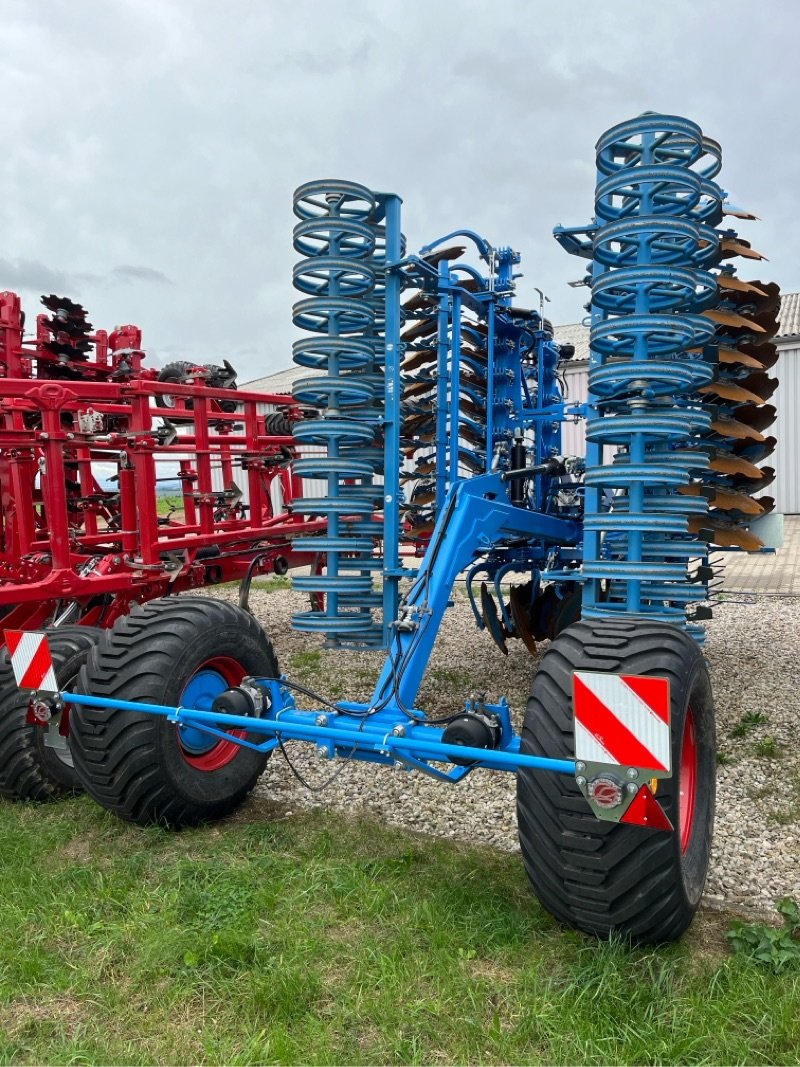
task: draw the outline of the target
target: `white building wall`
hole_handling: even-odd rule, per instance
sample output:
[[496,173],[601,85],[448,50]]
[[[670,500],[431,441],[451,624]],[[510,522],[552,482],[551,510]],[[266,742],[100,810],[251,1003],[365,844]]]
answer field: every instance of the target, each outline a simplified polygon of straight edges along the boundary
[[[588,364],[583,362],[567,366],[565,374],[565,399],[570,403],[582,403],[586,401],[588,392]],[[583,457],[585,453],[585,419],[580,419],[575,422],[564,423],[562,427],[562,455]]]
[[764,461],[764,465],[774,467],[776,471],[776,481],[765,489],[763,495],[775,496],[776,512],[783,514],[800,514],[800,340],[796,339],[790,343],[779,346],[780,355],[775,367],[768,372],[779,379],[779,385],[770,402],[777,408],[776,422],[765,432],[777,438],[776,452]]

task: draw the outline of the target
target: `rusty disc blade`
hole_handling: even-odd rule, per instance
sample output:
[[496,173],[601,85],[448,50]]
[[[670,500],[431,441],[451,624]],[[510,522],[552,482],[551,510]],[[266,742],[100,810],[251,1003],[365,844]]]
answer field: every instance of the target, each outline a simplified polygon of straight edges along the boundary
[[400,339],[405,342],[410,342],[422,337],[429,335],[435,332],[437,328],[437,322],[435,318],[424,318],[406,328],[400,336]]
[[766,294],[766,301],[762,299],[758,301],[758,305],[761,310],[769,309],[776,310],[780,307],[781,291],[780,286],[775,281],[764,282],[758,279],[753,279],[750,284],[756,286]]
[[697,391],[706,395],[713,395],[739,404],[744,403],[763,404],[764,400],[757,393],[753,392],[734,382],[715,381],[701,387]]
[[485,444],[485,433],[482,433],[467,423],[459,423],[459,437],[471,443],[480,447]]
[[528,583],[522,586],[512,586],[510,590],[510,612],[516,634],[531,653],[535,655],[537,651],[537,643],[530,626],[530,593],[531,585]]
[[717,452],[710,460],[710,469],[720,473],[754,479],[759,479],[761,475],[761,468],[741,457],[728,453]]
[[434,383],[426,381],[407,384],[404,388],[403,395],[403,399],[409,399],[420,396],[432,391],[434,388]]
[[730,328],[746,330],[750,332],[761,333],[766,333],[765,329],[753,320],[737,313],[729,310],[717,308],[713,308],[702,312],[703,316],[719,324]]
[[727,203],[723,203],[723,215],[733,217],[748,221],[760,221],[759,217],[745,209]]
[[711,422],[711,430],[721,436],[741,440],[748,440],[762,442],[764,439],[763,435],[751,427],[745,424],[732,419],[720,418]]
[[725,365],[740,365],[754,369],[763,369],[762,364],[753,356],[736,349],[725,347],[720,347],[718,351],[719,363]]
[[721,547],[736,547],[749,551],[756,551],[763,547],[763,542],[754,534],[743,528],[723,526],[716,522],[709,516],[691,516],[688,521],[689,532]]
[[463,324],[464,326],[473,330],[484,337],[488,336],[489,329],[487,324],[481,321],[468,321]]
[[746,493],[728,489],[714,488],[710,501],[716,509],[723,511],[738,511],[748,516],[757,517],[764,513],[764,509],[761,504]]
[[418,435],[425,432],[429,428],[430,416],[422,415],[402,425],[401,436],[409,443],[405,446],[409,448],[411,444],[418,440]]
[[429,537],[433,532],[435,525],[434,520],[429,520],[418,525],[414,524],[410,532],[410,536],[415,539],[423,539]]
[[482,423],[485,421],[485,410],[477,405],[471,398],[460,396],[459,401],[459,412],[472,417]]
[[504,631],[494,599],[488,589],[486,582],[482,582],[480,598],[481,602],[481,615],[487,630],[497,646],[504,655],[508,656],[508,650],[505,640]]
[[733,453],[753,463],[760,462],[775,451],[777,442],[775,436],[769,436],[761,442],[745,441],[738,441],[732,445],[732,449]]
[[746,405],[735,409],[735,417],[737,421],[754,429],[760,432],[772,425],[776,418],[776,408],[772,405],[765,405],[758,407],[750,405]]
[[436,265],[443,260],[452,260],[458,258],[465,253],[465,246],[451,246],[444,249],[433,251],[421,257],[426,262],[432,265]]
[[464,448],[459,448],[459,463],[463,464],[476,473],[483,471],[485,464],[483,459]]
[[757,395],[763,402],[769,399],[774,393],[780,381],[777,378],[771,377],[764,372],[751,374],[740,383],[742,387]]
[[758,360],[763,369],[769,369],[777,362],[778,356],[777,346],[772,342],[768,340],[764,340],[759,344],[748,342],[741,343],[736,346],[740,351],[749,355]]
[[[405,418],[417,417],[420,414],[431,415],[434,409],[434,396],[426,397],[414,398],[402,401],[401,409]],[[427,385],[430,383],[423,383]]]
[[739,293],[751,294],[763,297],[767,297],[768,293],[759,288],[754,284],[743,280],[727,272],[724,271],[717,276],[717,281],[721,289],[732,290]]
[[[756,492],[760,492],[774,481],[776,472],[772,467],[766,467],[762,468],[754,468],[760,473],[755,479],[751,476],[739,474],[732,478],[732,484],[733,488],[743,491],[751,495]],[[763,498],[759,498],[761,502],[763,506]]]
[[419,291],[402,304],[403,309],[409,311],[421,310],[435,306],[437,302],[436,297],[421,291]]
[[751,247],[749,243],[740,238],[723,238],[719,244],[724,255],[739,255],[745,258],[760,260],[767,260],[766,256]]
[[423,366],[426,366],[435,362],[437,357],[437,349],[425,348],[413,352],[404,359],[402,366],[402,373],[405,374],[418,369]]
[[[477,279],[470,277],[457,279],[459,287],[468,291],[473,292],[481,290],[485,288]],[[461,269],[457,264],[453,269],[457,271]]]
[[434,502],[436,498],[435,490],[426,488],[424,491],[420,492],[414,491],[412,494],[412,498],[411,503],[416,506],[423,507]]
[[429,475],[435,471],[436,467],[435,461],[431,460],[425,460],[418,464],[414,472],[414,476],[416,477]]

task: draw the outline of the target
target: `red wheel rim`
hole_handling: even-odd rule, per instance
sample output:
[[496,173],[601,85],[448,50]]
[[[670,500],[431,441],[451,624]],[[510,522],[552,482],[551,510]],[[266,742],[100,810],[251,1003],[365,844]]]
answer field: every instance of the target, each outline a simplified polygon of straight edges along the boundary
[[692,837],[695,813],[697,781],[697,743],[694,713],[689,705],[685,717],[681,749],[681,758],[679,776],[679,827],[682,852],[686,853]]
[[[200,665],[185,687],[181,697],[181,704],[201,710],[210,710],[215,697],[225,690],[240,683],[246,673],[238,662],[230,657],[220,656],[211,658]],[[207,774],[227,766],[237,755],[242,748],[236,743],[224,740],[215,740],[212,736],[192,728],[177,727],[178,739],[183,758],[190,766]],[[244,738],[247,732],[243,730],[230,730],[230,736]]]

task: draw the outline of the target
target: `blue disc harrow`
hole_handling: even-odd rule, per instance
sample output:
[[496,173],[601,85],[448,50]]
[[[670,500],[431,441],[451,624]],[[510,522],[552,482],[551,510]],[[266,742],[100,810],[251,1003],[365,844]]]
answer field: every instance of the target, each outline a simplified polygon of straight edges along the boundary
[[[36,694],[30,711],[41,722],[69,703],[78,708],[74,762],[93,797],[128,819],[183,825],[232,810],[253,786],[269,754],[289,740],[311,742],[320,756],[346,766],[354,759],[404,768],[455,784],[480,767],[516,773],[521,850],[533,887],[547,908],[563,921],[606,937],[611,931],[654,942],[680,936],[699,905],[710,849],[714,802],[713,701],[701,645],[716,573],[709,546],[758,549],[758,522],[772,507],[763,493],[775,473],[758,465],[774,449],[772,392],[778,286],[740,278],[729,260],[764,258],[722,220],[753,217],[730,204],[718,183],[722,151],[693,121],[648,112],[608,130],[597,143],[594,217],[588,226],[555,229],[561,246],[586,261],[590,339],[587,401],[570,402],[562,386],[573,346],[560,343],[544,314],[545,294],[523,281],[519,254],[468,229],[455,230],[409,254],[402,235],[400,197],[340,179],[308,182],[294,193],[294,270],[297,379],[293,391],[305,414],[293,427],[304,494],[291,503],[296,514],[318,520],[292,544],[325,563],[293,578],[294,588],[311,597],[312,608],[294,615],[293,626],[334,647],[383,648],[383,665],[369,701],[332,700],[279,673],[272,647],[250,614],[229,604],[177,598],[155,602],[107,632],[81,676],[89,691]],[[476,623],[506,655],[514,639],[540,658],[521,732],[505,699],[470,691],[460,707],[428,713],[418,695],[456,581],[465,580]],[[562,428],[567,421],[585,424],[586,455],[564,455]],[[157,764],[138,779],[116,775],[112,768],[153,758]],[[131,715],[133,731],[107,729],[108,715]],[[175,670],[166,670],[165,649],[175,646]],[[643,865],[642,833],[651,835]]]

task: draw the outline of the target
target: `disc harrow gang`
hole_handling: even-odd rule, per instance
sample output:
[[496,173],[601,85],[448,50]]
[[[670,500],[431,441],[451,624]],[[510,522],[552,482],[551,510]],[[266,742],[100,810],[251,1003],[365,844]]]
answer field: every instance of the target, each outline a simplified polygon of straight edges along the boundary
[[[680,937],[699,906],[710,855],[714,808],[715,734],[709,670],[700,646],[715,574],[709,548],[760,549],[759,523],[770,510],[773,403],[778,285],[739,277],[731,261],[764,258],[723,219],[753,217],[729,204],[719,183],[721,147],[686,118],[648,113],[608,129],[596,145],[597,177],[592,224],[554,231],[563,248],[587,261],[591,325],[587,400],[570,400],[562,385],[574,347],[557,342],[540,289],[521,290],[520,254],[463,228],[407,253],[399,197],[340,179],[307,182],[294,194],[294,323],[303,333],[292,349],[299,372],[291,398],[241,392],[230,364],[178,363],[148,371],[136,327],[94,334],[80,305],[48,296],[34,344],[23,344],[21,310],[13,293],[0,299],[2,541],[0,591],[8,610],[9,654],[0,661],[1,794],[52,796],[73,786],[63,766],[44,759],[39,723],[92,797],[129,821],[181,827],[232,812],[254,785],[270,754],[288,741],[311,743],[320,758],[398,766],[454,785],[479,768],[516,773],[521,852],[534,890],[555,917],[588,932],[654,942]],[[280,674],[271,642],[247,608],[251,575],[304,565],[293,586],[311,599],[292,625],[334,647],[384,648],[384,662],[369,701],[334,700]],[[507,656],[514,639],[541,658],[520,734],[507,701],[476,689],[464,694],[463,706],[426,712],[418,701],[434,643],[458,579],[463,578],[476,623]],[[241,604],[170,594],[242,577]],[[180,487],[176,512],[160,516],[155,492],[165,464]],[[586,456],[564,455],[562,425],[586,419]],[[12,675],[33,693],[26,702],[11,686]]]

